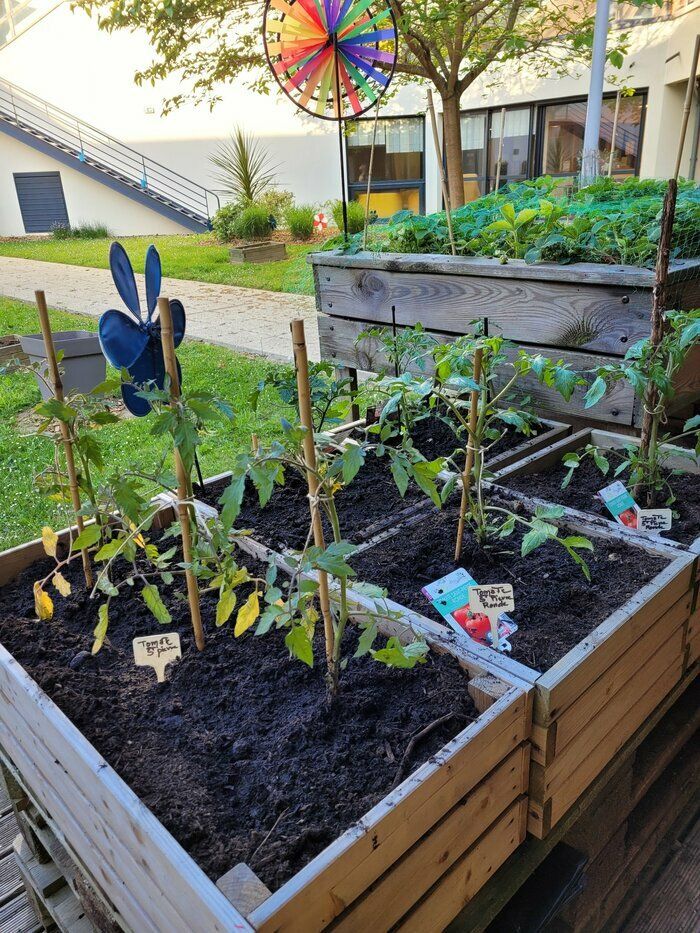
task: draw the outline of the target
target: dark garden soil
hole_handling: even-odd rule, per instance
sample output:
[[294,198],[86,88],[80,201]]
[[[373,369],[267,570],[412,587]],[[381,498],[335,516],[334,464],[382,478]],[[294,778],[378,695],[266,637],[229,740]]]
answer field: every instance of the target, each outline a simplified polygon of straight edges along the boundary
[[[241,861],[246,861],[271,889],[276,889],[390,792],[412,735],[448,712],[455,716],[420,742],[403,772],[408,775],[478,715],[467,692],[465,675],[453,658],[433,657],[413,670],[391,670],[367,657],[351,661],[343,674],[343,694],[329,706],[320,662],[313,670],[290,658],[279,632],[257,638],[251,632],[235,640],[231,623],[215,630],[213,597],[202,599],[208,646],[202,654],[194,649],[186,603],[176,603],[168,630],[181,632],[183,658],[168,668],[167,681],[159,685],[151,669],[134,667],[131,641],[136,636],[164,631],[135,597],[114,601],[108,641],[96,657],[90,654],[97,607],[88,600],[76,560],[66,573],[74,589],[69,599],[54,594],[55,616],[50,622],[34,621],[32,582],[48,572],[52,564],[38,563],[0,591],[0,642],[12,653],[213,880]],[[246,561],[250,572],[263,575],[267,567]],[[354,652],[354,633],[349,633],[347,653]],[[323,657],[322,644],[315,644],[315,657]],[[249,593],[239,590],[239,605]]]
[[[412,436],[415,446],[426,459],[431,460],[441,456],[448,456],[454,453],[457,447],[464,448],[464,442],[455,432],[452,427],[439,417],[430,417],[422,419],[416,423]],[[521,433],[516,432],[512,426],[503,425],[504,433],[500,438],[488,451],[487,462],[536,436],[542,429],[535,426],[527,437]]]
[[[520,628],[510,638],[512,647],[511,657],[539,671],[546,671],[667,565],[667,559],[648,555],[633,546],[594,539],[595,552],[584,552],[593,581],[589,583],[561,545],[548,542],[524,558],[519,555],[522,532],[516,531],[509,538],[497,540],[488,551],[478,547],[471,533],[466,531],[460,565],[466,568],[478,583],[509,583],[513,585],[516,610],[510,614]],[[360,580],[385,587],[391,599],[438,621],[446,623],[421,592],[422,588],[455,570],[454,551],[458,512],[455,507],[434,512],[428,517],[352,558],[351,562]]]
[[[610,513],[596,495],[598,491],[613,481],[614,466],[622,460],[609,455],[611,466],[610,476],[603,476],[589,457],[584,458],[566,489],[560,489],[567,472],[564,466],[560,463],[535,474],[508,477],[503,480],[503,486],[521,491],[533,496],[606,517],[612,520]],[[673,476],[668,473],[670,484],[677,498],[672,507],[675,514],[671,531],[661,533],[663,537],[688,545],[700,535],[700,475],[688,473]],[[664,497],[663,493],[658,503],[659,508],[664,506]],[[624,483],[627,475],[622,474],[619,478]]]
[[[353,543],[360,543],[385,526],[388,519],[396,513],[430,501],[414,482],[410,482],[405,496],[401,497],[390,471],[390,462],[386,456],[378,457],[370,452],[363,466],[351,484],[336,496],[342,536]],[[251,483],[248,484],[236,526],[254,530],[256,539],[272,548],[301,550],[305,543],[310,523],[306,481],[295,471],[287,470],[284,486],[276,489],[268,505],[261,510],[257,494]],[[459,442],[449,425],[437,418],[420,420],[413,436],[418,450],[429,460],[452,453]],[[208,486],[205,494],[198,497],[215,507],[229,483],[227,479]],[[523,436],[510,428],[496,446],[504,450],[523,442]]]

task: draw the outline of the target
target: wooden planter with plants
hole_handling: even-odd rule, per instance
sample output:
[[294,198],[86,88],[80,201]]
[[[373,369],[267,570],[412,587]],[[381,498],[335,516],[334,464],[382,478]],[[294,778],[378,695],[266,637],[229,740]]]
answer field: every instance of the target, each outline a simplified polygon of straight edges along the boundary
[[[520,633],[541,626],[557,597],[560,582],[554,578],[550,586],[537,566],[526,579],[520,561],[512,570],[525,587],[537,588],[539,609],[530,616],[518,612],[519,590],[514,584],[516,609],[514,616],[521,628],[510,637],[517,660],[449,629],[421,594],[426,562],[436,576],[442,564],[429,531],[438,524],[445,534],[458,521],[456,508],[447,513],[419,514],[365,546],[354,564],[360,579],[388,589],[388,607],[430,636],[436,632],[480,660],[497,666],[506,678],[516,678],[531,683],[535,688],[528,828],[535,836],[544,837],[660,702],[678,685],[687,669],[686,647],[693,596],[691,586],[695,573],[695,557],[658,542],[648,542],[625,532],[594,525],[567,509],[560,517],[545,518],[568,536],[584,537],[609,558],[635,563],[650,557],[657,571],[629,598],[616,600],[608,592],[609,614],[584,633],[578,642],[545,669],[526,663],[526,652],[517,648]],[[523,496],[513,504],[517,514],[529,517],[538,506]],[[576,586],[577,596],[559,593],[562,600],[583,599],[584,579]],[[366,608],[373,602],[360,591],[350,598]],[[430,543],[423,549],[412,544],[427,537]]]
[[[401,329],[421,324],[429,331],[447,339],[471,332],[474,320],[487,320],[489,333],[499,333],[537,353],[567,361],[577,371],[591,370],[604,361],[619,360],[634,343],[648,335],[655,271],[632,266],[585,263],[527,263],[523,261],[427,254],[420,255],[362,252],[351,255],[336,250],[309,255],[313,267],[322,357],[354,370],[377,370],[379,353],[374,342],[357,338],[370,327],[382,325]],[[641,423],[642,408],[630,386],[620,383],[595,409],[586,409],[583,390],[577,390],[565,407],[558,396],[532,378],[521,386],[533,399],[539,411],[554,417],[585,418],[615,426],[632,426]],[[700,260],[681,260],[670,265],[668,307],[693,308],[700,305]],[[697,355],[676,377],[676,407],[686,410],[700,392]]]
[[[488,665],[455,650],[454,655],[464,670],[465,691],[471,689],[481,714],[420,767],[407,774],[388,795],[279,889],[271,893],[241,866],[219,885],[234,901],[228,900],[89,742],[7,650],[0,645],[0,755],[42,819],[63,847],[90,892],[92,918],[109,917],[126,931],[193,930],[233,930],[322,929],[331,923],[352,929],[371,916],[374,929],[386,929],[400,921],[400,929],[425,929],[424,922],[446,924],[523,840],[525,832],[531,702],[527,685],[511,686]],[[0,554],[0,587],[45,558],[45,541],[38,540]],[[157,524],[167,526],[176,518],[173,508],[160,512]],[[59,554],[71,535],[68,529],[56,535]],[[434,650],[450,652],[450,645],[433,638]],[[135,710],[133,741],[137,741],[141,730]],[[250,902],[251,879],[258,898]]]

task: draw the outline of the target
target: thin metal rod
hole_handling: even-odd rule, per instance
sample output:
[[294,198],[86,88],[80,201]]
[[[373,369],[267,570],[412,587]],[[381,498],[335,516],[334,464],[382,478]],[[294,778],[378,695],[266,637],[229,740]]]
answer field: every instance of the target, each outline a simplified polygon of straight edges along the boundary
[[346,190],[346,179],[345,170],[343,122],[341,94],[340,89],[339,54],[336,34],[333,39],[334,48],[336,95],[335,99],[336,103],[336,113],[338,121],[339,152],[340,158],[341,190],[341,199],[343,223],[343,230],[344,242],[348,244],[348,220]]

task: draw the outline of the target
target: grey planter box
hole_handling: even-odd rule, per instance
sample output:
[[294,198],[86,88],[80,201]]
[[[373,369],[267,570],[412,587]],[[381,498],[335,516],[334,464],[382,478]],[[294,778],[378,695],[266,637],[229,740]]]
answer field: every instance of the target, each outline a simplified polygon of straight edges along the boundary
[[[66,395],[73,392],[86,393],[105,380],[106,374],[106,360],[102,353],[97,333],[81,330],[72,330],[53,334],[56,353],[63,352],[63,357],[59,365],[62,371],[63,388]],[[31,363],[44,363],[43,372],[47,372],[45,343],[41,334],[20,337],[22,348],[28,356]],[[53,394],[51,390],[41,379],[37,379],[42,396],[45,400]]]

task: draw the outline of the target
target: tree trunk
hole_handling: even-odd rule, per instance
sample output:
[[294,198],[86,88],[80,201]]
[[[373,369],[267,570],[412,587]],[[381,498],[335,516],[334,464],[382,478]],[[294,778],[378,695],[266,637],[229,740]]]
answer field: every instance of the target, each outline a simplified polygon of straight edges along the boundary
[[443,112],[443,128],[447,181],[451,208],[453,210],[465,204],[462,162],[461,128],[460,123],[460,97],[457,93],[449,96],[442,96]]

